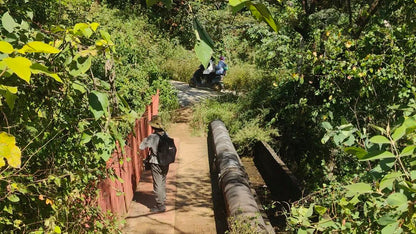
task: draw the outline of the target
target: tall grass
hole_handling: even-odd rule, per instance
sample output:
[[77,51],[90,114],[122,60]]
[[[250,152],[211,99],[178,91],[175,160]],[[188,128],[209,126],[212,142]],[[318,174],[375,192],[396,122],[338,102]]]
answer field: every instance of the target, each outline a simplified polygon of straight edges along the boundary
[[200,63],[196,56],[194,52],[187,50],[182,47],[178,45],[174,50],[173,54],[164,61],[161,65],[162,68],[167,74],[170,79],[176,80],[184,82],[189,82],[193,74],[199,67]]

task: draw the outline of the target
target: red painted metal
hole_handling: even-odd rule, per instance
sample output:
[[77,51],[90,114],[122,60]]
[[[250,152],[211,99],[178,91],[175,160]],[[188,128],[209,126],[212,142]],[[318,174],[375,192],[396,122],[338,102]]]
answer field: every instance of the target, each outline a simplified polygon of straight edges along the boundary
[[142,140],[147,136],[151,134],[151,128],[148,123],[152,116],[158,114],[159,102],[159,91],[157,91],[156,95],[152,96],[152,103],[146,107],[146,111],[140,119],[136,120],[133,132],[128,135],[126,139],[126,143],[124,147],[124,151],[122,151],[119,142],[116,143],[116,148],[113,153],[111,158],[106,163],[107,169],[112,170],[114,174],[99,182],[97,187],[99,190],[98,200],[97,204],[105,214],[109,210],[115,215],[120,217],[127,213],[131,201],[138,186],[143,169],[143,160],[146,156],[148,152],[139,150],[138,147]]

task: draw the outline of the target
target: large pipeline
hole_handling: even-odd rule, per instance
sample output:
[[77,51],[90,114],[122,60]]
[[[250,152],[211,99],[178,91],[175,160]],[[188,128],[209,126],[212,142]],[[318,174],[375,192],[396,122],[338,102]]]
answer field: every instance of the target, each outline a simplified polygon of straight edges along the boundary
[[228,216],[234,218],[234,220],[243,220],[243,222],[250,222],[252,227],[259,231],[256,233],[274,233],[273,229],[268,225],[266,225],[261,215],[255,199],[251,191],[248,178],[240,159],[233,145],[228,132],[223,122],[219,120],[215,120],[209,124],[209,134],[212,150],[215,155],[215,164],[217,171],[219,174],[218,178],[219,187],[221,188],[225,202]]

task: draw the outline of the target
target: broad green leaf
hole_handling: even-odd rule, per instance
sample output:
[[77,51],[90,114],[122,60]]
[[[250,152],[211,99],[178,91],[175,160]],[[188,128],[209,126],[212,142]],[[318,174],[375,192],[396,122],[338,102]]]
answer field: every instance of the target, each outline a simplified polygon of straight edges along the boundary
[[83,30],[90,27],[89,26],[89,25],[85,23],[79,23],[75,24],[75,25],[73,29],[75,34],[80,31],[82,34],[82,30]]
[[2,91],[6,91],[12,93],[12,94],[16,94],[18,90],[17,87],[10,86],[0,85],[0,92]]
[[322,216],[327,210],[327,208],[322,206],[316,205],[314,208],[317,213]]
[[13,52],[14,50],[13,46],[9,43],[4,41],[0,41],[0,52],[2,53],[9,54]]
[[0,157],[0,168],[6,165],[5,161],[3,157]]
[[338,228],[335,222],[333,221],[329,218],[325,218],[320,220],[319,221],[317,225],[318,225],[317,227],[319,231],[323,231],[330,227],[332,227],[336,229]]
[[371,138],[370,137],[370,142],[377,144],[390,144],[390,143],[389,139],[384,136],[378,135],[376,136],[375,136]]
[[[91,63],[92,59],[93,58],[89,57],[81,64],[78,65],[80,66],[78,66],[81,72],[82,73],[83,73],[87,72],[90,67],[91,67]],[[78,60],[79,62],[80,57]]]
[[62,83],[62,81],[59,76],[55,73],[50,72],[46,66],[42,64],[38,63],[34,63],[30,68],[31,68],[31,72],[34,74],[37,74],[42,73],[50,77],[51,77],[57,81],[61,83]]
[[213,53],[214,44],[208,33],[205,30],[200,23],[197,18],[194,18],[193,22],[193,26],[197,41],[194,49],[198,58],[202,65],[206,68]]
[[3,14],[2,19],[2,24],[4,28],[5,29],[10,33],[12,33],[14,30],[17,25],[18,27],[18,25],[15,21],[10,15],[9,12],[7,12]]
[[233,14],[234,13],[235,13],[239,11],[245,7],[246,7],[246,3],[249,3],[249,0],[229,0],[229,5],[231,6]]
[[61,52],[60,51],[60,50],[52,46],[40,41],[32,41],[23,46],[18,52],[23,54],[26,53],[53,53],[53,54]]
[[91,30],[88,26],[88,28],[85,28],[81,30],[82,34],[87,38],[89,38],[93,33],[92,28]]
[[95,22],[94,22],[90,24],[91,29],[95,32],[99,26],[99,23]]
[[399,226],[398,222],[393,222],[395,223],[391,223],[386,226],[381,230],[381,234],[399,234],[403,232],[403,229],[400,227]]
[[399,206],[407,204],[408,200],[406,196],[404,194],[400,193],[394,193],[390,195],[389,195],[387,199],[387,203],[392,206]]
[[197,40],[201,40],[203,41],[212,48],[214,48],[214,43],[209,35],[201,24],[197,18],[194,18],[193,22],[193,26]]
[[8,68],[12,71],[19,77],[24,80],[28,83],[30,82],[30,78],[31,74],[30,67],[32,63],[29,59],[22,57],[16,57],[12,58],[8,57],[3,60]]
[[77,91],[81,93],[82,94],[83,94],[87,91],[86,90],[83,85],[81,85],[75,82],[72,83],[72,88]]
[[327,130],[332,130],[333,129],[332,125],[328,122],[322,122],[322,124],[321,124],[323,128],[325,128]]
[[373,160],[389,158],[395,158],[395,155],[392,153],[388,151],[372,151],[363,157],[362,158],[358,157],[360,161],[364,161]]
[[261,21],[262,21],[266,22],[276,33],[278,30],[278,28],[271,14],[266,6],[262,3],[254,3],[250,2],[249,10],[250,10],[255,18]]
[[369,193],[373,192],[371,188],[371,185],[364,183],[356,183],[354,184],[353,184],[345,186],[345,187],[350,193],[355,195],[356,194],[362,194]]
[[400,127],[396,129],[392,135],[392,139],[395,141],[396,141],[403,137],[406,133],[406,127],[404,126],[400,126]]
[[403,125],[407,127],[406,128],[412,129],[416,128],[416,120],[415,116],[410,116],[412,117],[407,117],[404,122]]
[[380,181],[380,183],[379,187],[381,191],[382,190],[385,188],[393,189],[392,188],[393,184],[396,179],[401,177],[402,175],[402,173],[400,172],[393,172],[388,174]]
[[20,199],[17,195],[13,194],[8,196],[7,195],[7,199],[10,201],[15,203],[20,201]]
[[365,150],[361,148],[357,147],[348,147],[344,149],[345,152],[350,154],[354,155],[359,158],[363,158],[364,156],[368,154],[369,153]]
[[17,99],[17,95],[13,94],[9,92],[6,92],[4,95],[4,96],[6,100],[6,102],[10,109],[13,110],[14,108],[15,100]]
[[87,143],[91,141],[92,137],[91,135],[85,132],[82,134],[82,135],[80,143],[82,145]]
[[87,58],[82,57],[78,57],[78,58],[76,61],[76,69],[75,67],[70,71],[70,75],[74,76],[75,77],[80,75],[83,74],[88,71],[88,70],[91,66],[91,61],[92,61],[91,57],[85,57]]
[[56,233],[60,234],[61,232],[61,228],[59,226],[55,226],[54,231]]
[[89,101],[90,109],[96,119],[98,119],[104,115],[107,115],[108,111],[107,110],[109,104],[107,96],[105,93],[103,93],[96,91],[92,91],[88,97]]
[[412,145],[410,146],[406,146],[402,151],[400,154],[400,156],[408,156],[413,155],[414,150],[416,147],[416,145]]
[[9,165],[15,168],[16,168],[20,167],[21,161],[21,152],[19,148],[14,144],[16,144],[14,136],[11,135],[4,132],[0,132],[0,159],[5,158],[6,158]]
[[100,33],[103,39],[106,40],[108,45],[114,45],[114,43],[112,42],[110,34],[106,31],[104,30],[100,30]]
[[[213,53],[213,51],[211,47],[203,41],[200,40],[196,42],[194,50],[201,64],[208,64],[211,57]],[[206,67],[207,65],[203,66]]]
[[395,223],[397,222],[397,218],[394,217],[390,214],[386,214],[388,215],[385,215],[381,217],[377,220],[377,223],[383,226],[389,225],[390,224]]

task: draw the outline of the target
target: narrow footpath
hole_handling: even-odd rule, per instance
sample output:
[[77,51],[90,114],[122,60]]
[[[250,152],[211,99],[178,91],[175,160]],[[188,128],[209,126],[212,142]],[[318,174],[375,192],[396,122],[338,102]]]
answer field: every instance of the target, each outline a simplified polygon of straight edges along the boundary
[[191,115],[191,110],[186,108],[177,111],[181,112],[174,123],[169,127],[168,131],[169,135],[175,139],[178,150],[176,162],[170,165],[167,180],[167,210],[163,213],[152,214],[148,211],[154,204],[152,181],[150,170],[144,171],[133,201],[130,206],[123,233],[128,234],[133,233],[154,234],[185,233],[216,233],[216,230],[212,199],[207,147],[206,140],[206,136],[194,136],[188,122]]

